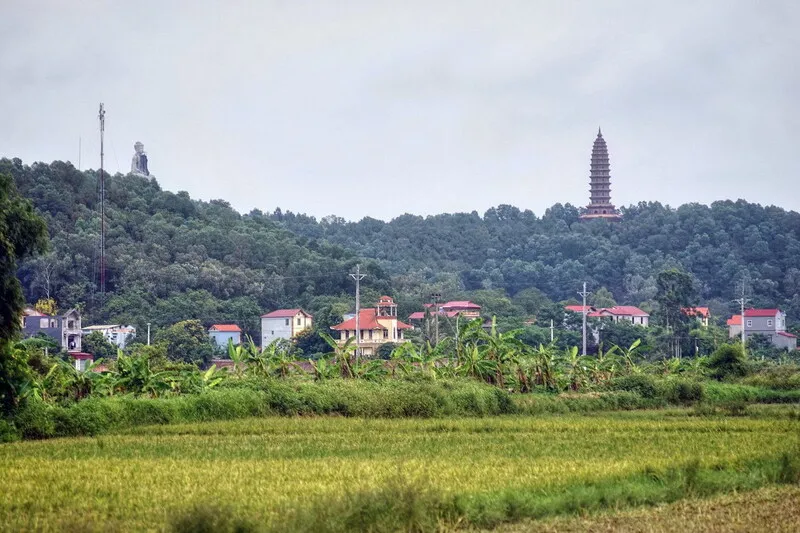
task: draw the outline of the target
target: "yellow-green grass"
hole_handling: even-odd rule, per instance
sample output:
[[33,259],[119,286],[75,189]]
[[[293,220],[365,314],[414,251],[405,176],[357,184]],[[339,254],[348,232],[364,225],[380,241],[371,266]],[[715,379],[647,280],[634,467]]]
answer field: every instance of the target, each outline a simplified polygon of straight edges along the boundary
[[159,530],[167,528],[173,519],[192,506],[225,507],[255,523],[267,523],[283,510],[301,508],[351,492],[376,489],[401,478],[447,494],[485,494],[509,489],[540,490],[551,494],[567,487],[633,475],[699,460],[699,466],[719,468],[799,449],[800,422],[790,418],[711,418],[663,415],[651,412],[584,416],[421,420],[417,419],[269,418],[138,428],[127,433],[97,437],[29,441],[0,445],[0,530]]
[[538,521],[523,521],[513,524],[504,525],[494,529],[494,533],[567,533],[576,532],[701,533],[731,532],[750,533],[760,532],[779,533],[796,533],[800,527],[800,487],[795,486],[785,487],[771,486],[748,492],[720,495],[706,499],[691,499],[656,507],[604,513],[581,517],[560,517]]

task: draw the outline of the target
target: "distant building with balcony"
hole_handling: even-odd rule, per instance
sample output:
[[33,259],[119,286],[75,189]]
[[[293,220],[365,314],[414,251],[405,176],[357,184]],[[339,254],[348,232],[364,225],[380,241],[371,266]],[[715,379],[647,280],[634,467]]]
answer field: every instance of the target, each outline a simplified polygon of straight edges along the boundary
[[30,308],[25,308],[22,319],[22,328],[24,337],[31,337],[41,333],[50,337],[56,341],[62,349],[68,352],[82,352],[82,333],[80,312],[74,308],[61,315],[46,315]]
[[124,349],[128,340],[134,338],[136,334],[136,328],[129,325],[128,326],[117,324],[115,325],[99,325],[87,326],[82,328],[82,333],[85,337],[96,331],[98,331],[110,342],[119,348]]
[[404,341],[404,331],[413,327],[398,320],[397,315],[397,306],[390,296],[381,296],[375,308],[361,309],[358,316],[358,326],[355,315],[330,329],[338,331],[340,335],[338,340],[339,344],[344,344],[349,339],[358,336],[357,343],[362,355],[366,357],[375,356],[381,345],[388,343],[399,343]]
[[312,328],[313,324],[313,316],[298,307],[294,309],[281,309],[270,312],[261,316],[261,346],[265,347],[277,339],[284,339],[289,340],[293,338],[302,331]]
[[758,334],[765,336],[775,347],[790,350],[797,350],[797,337],[786,331],[786,314],[778,309],[745,309],[744,318],[740,315],[733,315],[727,322],[730,338],[740,338],[744,327],[745,341],[753,335]]

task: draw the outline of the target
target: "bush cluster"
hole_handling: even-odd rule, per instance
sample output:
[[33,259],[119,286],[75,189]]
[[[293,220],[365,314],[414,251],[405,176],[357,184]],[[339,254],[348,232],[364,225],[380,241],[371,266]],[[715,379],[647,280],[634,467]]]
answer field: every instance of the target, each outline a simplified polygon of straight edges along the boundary
[[507,392],[470,380],[398,380],[381,383],[339,380],[319,383],[264,380],[245,380],[238,384],[198,394],[164,398],[136,398],[131,396],[104,398],[90,398],[66,407],[49,404],[33,399],[15,412],[11,424],[0,425],[0,439],[11,440],[21,437],[29,439],[98,434],[133,426],[234,419],[252,416],[285,415],[314,415],[335,414],[354,417],[385,417],[485,416],[514,413],[517,409]]

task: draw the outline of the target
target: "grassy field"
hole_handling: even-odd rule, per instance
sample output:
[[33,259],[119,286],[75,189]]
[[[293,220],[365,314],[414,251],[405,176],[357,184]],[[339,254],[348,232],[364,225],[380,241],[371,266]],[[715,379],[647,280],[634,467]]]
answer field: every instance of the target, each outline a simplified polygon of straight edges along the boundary
[[761,487],[800,470],[780,454],[800,450],[800,424],[792,408],[777,407],[750,417],[695,417],[684,411],[642,412],[552,417],[497,417],[478,419],[439,419],[267,418],[140,428],[124,433],[94,437],[20,442],[0,445],[0,478],[5,486],[0,499],[0,529],[4,531],[59,531],[197,530],[197,524],[214,525],[212,529],[259,528],[322,530],[393,529],[385,515],[394,515],[406,529],[464,526],[493,526],[505,521],[672,501],[685,497]]
[[692,499],[655,507],[610,513],[603,513],[587,517],[562,517],[538,521],[524,521],[495,528],[495,533],[563,533],[602,532],[655,533],[713,533],[721,531],[743,533],[763,532],[776,533],[795,533],[800,523],[800,487],[779,487],[771,486],[745,493],[727,494],[706,499]]

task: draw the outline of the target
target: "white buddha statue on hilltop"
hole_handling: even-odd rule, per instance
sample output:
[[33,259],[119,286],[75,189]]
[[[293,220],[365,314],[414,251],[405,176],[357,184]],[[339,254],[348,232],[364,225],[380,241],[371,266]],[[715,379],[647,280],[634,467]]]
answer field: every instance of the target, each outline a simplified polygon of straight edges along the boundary
[[143,143],[137,141],[134,146],[135,152],[132,159],[131,169],[131,173],[144,176],[149,176],[148,163],[148,159],[144,149]]

